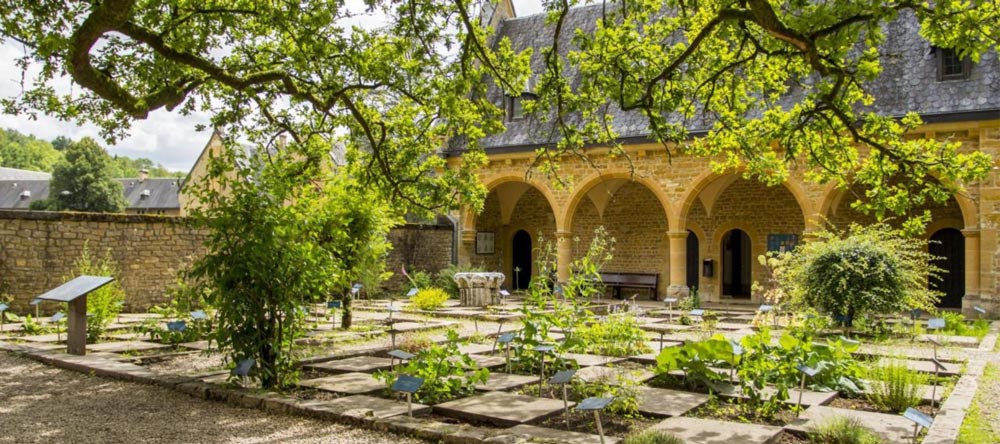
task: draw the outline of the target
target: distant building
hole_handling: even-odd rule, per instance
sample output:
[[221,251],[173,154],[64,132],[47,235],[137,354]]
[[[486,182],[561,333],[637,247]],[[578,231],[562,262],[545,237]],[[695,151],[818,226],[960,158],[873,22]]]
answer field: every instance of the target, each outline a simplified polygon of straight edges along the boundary
[[[147,178],[143,170],[139,178],[116,179],[124,186],[124,194],[128,204],[126,214],[180,215],[179,197],[181,180],[176,178]],[[50,189],[50,175],[45,173],[5,168],[0,168],[0,210],[28,210],[31,202],[48,198]]]

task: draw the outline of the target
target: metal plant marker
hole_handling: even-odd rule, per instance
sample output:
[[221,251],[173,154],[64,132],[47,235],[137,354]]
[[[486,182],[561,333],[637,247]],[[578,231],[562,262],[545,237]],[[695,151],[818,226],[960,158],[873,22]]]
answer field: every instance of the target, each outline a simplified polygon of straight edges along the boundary
[[406,395],[407,405],[407,412],[408,416],[412,417],[412,395],[416,393],[424,383],[424,379],[407,375],[400,375],[391,387],[392,392],[403,393]]
[[236,367],[233,370],[233,374],[240,377],[243,387],[246,388],[248,384],[248,377],[252,369],[255,364],[255,360],[252,358],[248,358],[242,360],[238,362]]
[[982,319],[985,314],[986,314],[986,310],[981,307],[977,306],[972,307],[977,314],[979,319]]
[[507,334],[500,335],[497,339],[497,343],[498,343],[504,346],[505,356],[505,366],[506,372],[510,373],[510,344],[512,343],[516,336],[514,333],[505,333]]
[[933,419],[916,409],[910,407],[903,413],[903,417],[913,422],[914,422],[913,436],[912,443],[916,444],[920,427],[930,428],[933,423]]
[[805,390],[806,377],[812,377],[818,374],[818,370],[815,369],[803,364],[801,364],[795,367],[802,375],[801,379],[799,396],[797,401],[796,418],[800,415],[803,394]]
[[614,401],[614,397],[603,398],[591,397],[583,400],[576,406],[576,410],[581,411],[593,411],[597,430],[599,435],[601,444],[606,444],[599,412],[604,409]]
[[549,381],[550,385],[561,385],[564,404],[565,422],[568,430],[570,427],[567,386],[571,381],[577,370],[570,369],[572,370],[566,370],[560,371],[551,377]]
[[931,408],[933,409],[935,406],[936,390],[938,384],[939,376],[939,372],[946,369],[943,363],[938,360],[936,356],[931,360],[934,365],[935,369],[934,373],[935,373],[934,383],[932,385]]
[[[673,321],[672,314],[672,308],[673,304],[677,302],[679,300],[676,298],[665,298],[663,303],[666,303],[668,307],[668,322],[672,322]],[[661,351],[662,349],[662,332],[661,334]]]
[[541,368],[539,382],[539,396],[542,392],[542,385],[544,380],[545,368],[545,360],[546,354],[554,350],[554,346],[550,345],[539,345],[535,347],[535,351],[541,353]]
[[4,320],[4,313],[9,307],[8,305],[4,303],[0,303],[0,331],[3,331],[5,318]]
[[395,363],[398,359],[400,368],[404,363],[404,362],[408,361],[415,357],[415,355],[411,353],[398,349],[394,349],[387,353],[391,359],[390,366],[395,369],[395,371],[398,375],[399,370]]

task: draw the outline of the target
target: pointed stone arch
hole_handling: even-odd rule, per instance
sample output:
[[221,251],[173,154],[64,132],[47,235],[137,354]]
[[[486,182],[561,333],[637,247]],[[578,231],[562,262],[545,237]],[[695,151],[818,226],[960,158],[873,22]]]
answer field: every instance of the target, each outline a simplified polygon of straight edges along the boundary
[[[635,175],[632,171],[624,170],[604,171],[596,172],[586,177],[578,182],[561,214],[557,216],[557,222],[563,231],[572,231],[572,221],[577,209],[583,200],[590,197],[591,192],[610,183],[618,182],[616,188],[629,181],[640,184],[651,192],[660,204],[669,226],[671,222],[672,205],[669,198],[660,185],[651,179]],[[600,212],[600,199],[592,199]],[[614,190],[607,190],[613,194]]]
[[[739,174],[735,172],[721,173],[706,171],[692,181],[693,184],[681,198],[672,217],[668,217],[672,231],[685,230],[689,213],[696,200],[700,198],[701,193],[721,180],[733,182],[739,179]],[[811,202],[800,185],[794,181],[790,180],[781,184],[791,193],[797,203],[801,213],[804,226],[808,228],[813,225],[809,215],[813,214]],[[715,191],[715,199],[728,189],[728,183],[727,186],[718,187]]]

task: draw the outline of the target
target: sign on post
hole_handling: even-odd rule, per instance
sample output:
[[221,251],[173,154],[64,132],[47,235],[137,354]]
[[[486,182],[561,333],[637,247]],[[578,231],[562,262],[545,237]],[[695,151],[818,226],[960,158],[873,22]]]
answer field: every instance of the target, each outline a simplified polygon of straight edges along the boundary
[[808,366],[804,364],[796,365],[796,368],[802,375],[797,403],[796,417],[798,417],[799,413],[801,410],[801,403],[803,395],[805,388],[806,379],[807,377],[811,378],[818,374],[818,370]]
[[407,401],[407,415],[412,417],[412,395],[416,393],[424,383],[424,379],[407,375],[400,375],[391,387],[391,390],[395,392],[405,393]]
[[569,370],[565,370],[559,371],[552,376],[549,381],[549,385],[561,385],[562,393],[564,404],[564,411],[565,421],[567,429],[570,427],[569,414],[567,384],[571,382],[572,378],[576,374],[576,370],[571,369]]
[[184,332],[186,329],[186,322],[182,320],[177,321],[169,322],[167,324],[168,331],[175,332]]
[[920,427],[930,428],[933,423],[933,419],[916,409],[910,407],[903,413],[903,417],[913,422],[914,422],[913,437],[913,443],[916,444]]
[[208,318],[207,314],[202,310],[197,310],[190,313],[190,317],[194,320],[204,320]]
[[604,409],[614,401],[614,397],[605,398],[591,397],[583,400],[576,406],[576,410],[581,411],[593,411],[596,425],[600,439],[601,444],[605,444],[605,440],[599,412]]
[[67,352],[76,355],[85,355],[86,351],[87,330],[86,315],[86,295],[114,281],[114,277],[88,276],[80,276],[63,284],[56,288],[37,297],[38,300],[43,300],[68,303]]
[[418,294],[419,292],[418,288],[414,287],[410,289],[406,294],[407,297],[412,297]]

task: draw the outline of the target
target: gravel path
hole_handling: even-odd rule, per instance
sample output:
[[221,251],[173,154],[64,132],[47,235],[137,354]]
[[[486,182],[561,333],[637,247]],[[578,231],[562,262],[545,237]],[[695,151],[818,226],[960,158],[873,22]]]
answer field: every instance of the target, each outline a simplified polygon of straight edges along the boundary
[[330,443],[372,444],[414,444],[423,442],[415,439],[289,416],[271,415],[255,410],[244,409],[194,399],[186,395],[151,386],[110,380],[46,366],[24,358],[0,352],[0,443],[207,443],[272,443],[295,444]]

